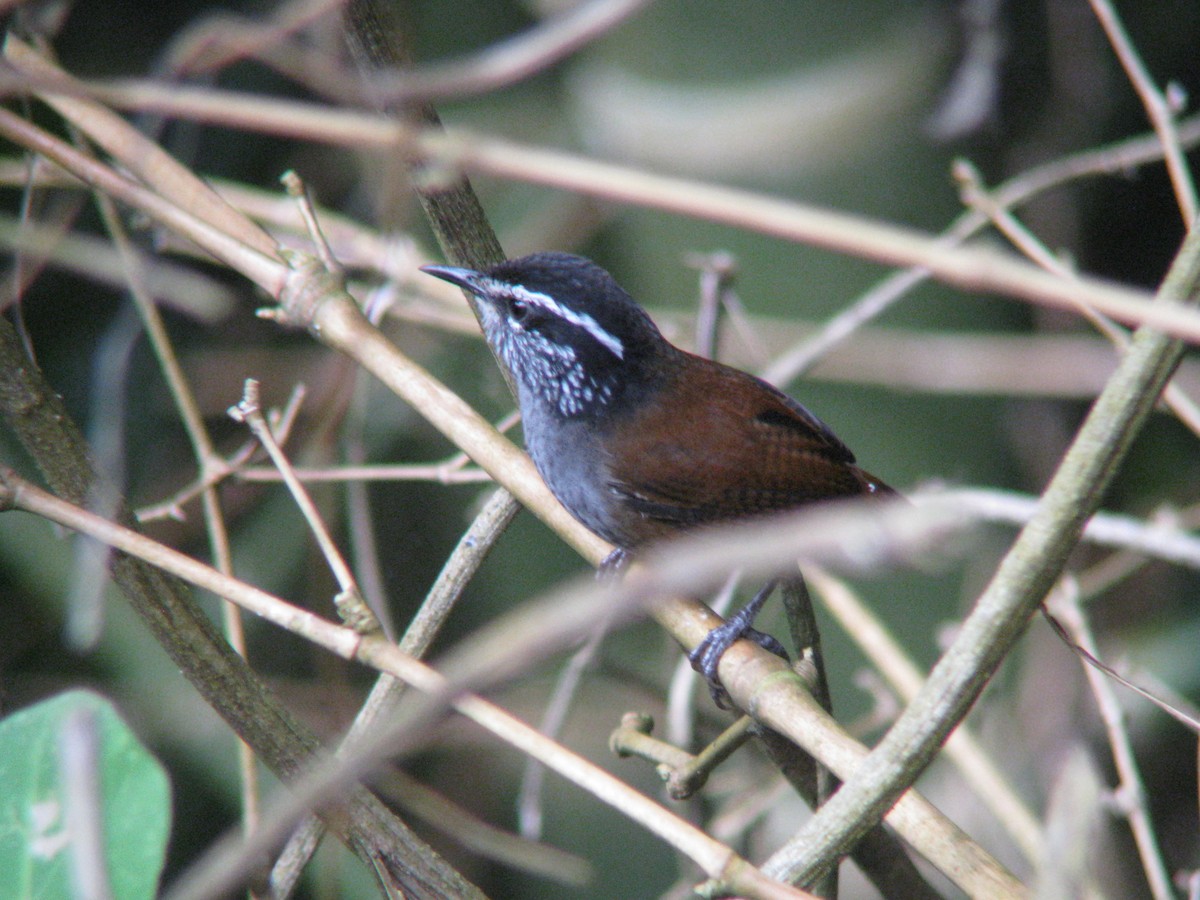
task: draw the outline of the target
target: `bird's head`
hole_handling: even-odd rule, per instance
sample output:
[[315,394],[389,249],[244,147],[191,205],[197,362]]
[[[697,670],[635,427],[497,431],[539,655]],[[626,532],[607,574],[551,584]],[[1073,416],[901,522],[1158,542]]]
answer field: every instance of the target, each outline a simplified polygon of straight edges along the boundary
[[558,252],[542,252],[504,262],[481,271],[452,266],[426,265],[421,270],[464,288],[479,299],[485,337],[519,383],[523,402],[543,402],[566,419],[596,413],[612,405],[630,384],[646,377],[651,362],[669,346],[647,314],[606,271],[586,258]]

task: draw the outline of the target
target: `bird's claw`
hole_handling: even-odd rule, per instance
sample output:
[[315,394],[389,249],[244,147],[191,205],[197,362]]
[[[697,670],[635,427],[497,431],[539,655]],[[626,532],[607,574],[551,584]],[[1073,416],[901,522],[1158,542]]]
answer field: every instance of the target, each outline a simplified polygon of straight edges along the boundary
[[687,656],[694,670],[705,678],[715,704],[722,709],[731,709],[733,704],[719,677],[718,670],[720,661],[725,652],[739,639],[745,639],[757,644],[764,649],[788,661],[789,656],[782,644],[772,636],[751,627],[748,616],[743,615],[747,610],[742,610],[721,625],[711,630]]

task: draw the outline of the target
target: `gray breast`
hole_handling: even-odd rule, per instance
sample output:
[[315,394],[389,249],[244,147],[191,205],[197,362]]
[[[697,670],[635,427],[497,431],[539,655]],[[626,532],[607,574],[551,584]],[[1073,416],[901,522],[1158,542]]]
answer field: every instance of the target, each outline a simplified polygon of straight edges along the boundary
[[591,530],[618,545],[615,498],[608,486],[609,475],[606,457],[593,421],[588,418],[565,419],[539,404],[522,404],[524,429],[527,448],[536,467],[549,488],[570,512]]

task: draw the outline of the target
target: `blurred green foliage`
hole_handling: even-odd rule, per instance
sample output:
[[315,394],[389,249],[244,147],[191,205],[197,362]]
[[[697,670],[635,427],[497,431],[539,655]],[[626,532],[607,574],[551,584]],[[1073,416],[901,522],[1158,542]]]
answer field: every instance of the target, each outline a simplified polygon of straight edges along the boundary
[[[0,725],[0,771],[5,787],[0,813],[6,825],[0,838],[0,870],[4,871],[9,896],[48,897],[80,896],[90,890],[132,900],[155,896],[170,827],[170,790],[164,769],[145,750],[108,701],[87,691],[70,691],[7,717]],[[94,816],[95,832],[85,825]],[[89,846],[89,834],[99,844]]]

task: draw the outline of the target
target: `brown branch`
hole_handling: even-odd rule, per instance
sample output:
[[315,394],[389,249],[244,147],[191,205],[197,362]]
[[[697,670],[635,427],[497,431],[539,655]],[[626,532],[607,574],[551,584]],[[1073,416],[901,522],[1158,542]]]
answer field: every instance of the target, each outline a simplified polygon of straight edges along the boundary
[[[291,321],[306,326],[331,345],[347,351],[414,405],[585,554],[596,561],[609,549],[584,530],[550,497],[525,456],[495,432],[456,397],[403,357],[364,321],[355,304],[321,268],[299,259],[283,280],[270,259],[270,270],[257,272],[274,289],[282,282],[281,298]],[[818,756],[842,777],[850,775],[864,753],[792,682],[779,680],[781,662],[741,645],[726,655],[720,673],[731,693],[745,708],[755,710],[776,729]],[[914,793],[897,803],[893,820],[919,850],[933,859],[967,890],[1012,892],[1017,889],[1012,877]],[[685,646],[694,646],[719,620],[700,604],[679,600],[660,605],[657,616]],[[123,198],[154,211],[156,204],[132,184],[112,180],[110,173],[90,169],[90,160],[74,158],[38,135],[20,134],[54,154],[59,161],[117,187]],[[763,198],[741,205],[741,214],[751,214]],[[172,220],[196,228],[185,217]]]
[[1090,0],[1094,13],[1104,29],[1132,85],[1142,102],[1152,126],[1161,143],[1167,170],[1174,189],[1185,229],[1194,227],[1199,209],[1195,185],[1182,153],[1173,110],[1162,93],[1157,87],[1124,29],[1114,8],[1108,0]]
[[[179,581],[137,559],[118,553],[111,557],[112,578],[151,633],[202,696],[255,751],[264,764],[285,782],[293,780],[310,765],[319,748],[317,738],[293,718],[214,628]],[[27,358],[12,327],[0,316],[0,411],[55,492],[75,504],[85,503],[96,478],[82,434],[57,395]],[[367,862],[380,861],[418,896],[439,897],[450,895],[478,896],[475,888],[419,839],[364,788],[353,788],[336,814],[329,814],[329,826]],[[123,521],[133,524],[122,511]]]
[[[653,173],[556,151],[487,137],[415,127],[337,109],[243,97],[228,93],[138,85],[136,89],[94,89],[93,94],[115,104],[256,131],[286,134],[316,141],[405,152],[416,162],[457,171],[485,174],[567,190],[599,199],[662,210],[873,260],[882,264],[927,269],[935,278],[965,290],[1013,297],[1055,308],[1074,309],[1081,301],[1128,325],[1145,324],[1190,341],[1200,342],[1200,313],[1170,305],[1151,305],[1148,293],[1086,276],[1070,284],[1006,254],[976,247],[953,247],[924,233],[837,211],[821,209],[747,191]],[[481,235],[475,234],[467,243],[479,253]],[[449,255],[456,262],[477,267],[480,262]]]
[[[1037,514],[1023,530],[947,652],[943,656],[918,695],[855,774],[774,859],[767,871],[794,879],[824,866],[830,853],[845,853],[867,826],[875,822],[927,766],[948,735],[964,717],[1052,585],[1138,431],[1147,418],[1182,354],[1182,344],[1148,328],[1139,329],[1125,357],[1092,409],[1042,497]],[[1193,231],[1185,240],[1157,296],[1163,305],[1194,304],[1200,297],[1200,233]]]
[[[365,320],[349,296],[327,293],[281,298],[289,321],[306,327],[328,345],[350,355],[415,408],[594,565],[610,553],[612,548],[577,522],[548,491],[525,454],[510,443],[459,398],[401,353]],[[845,779],[863,756],[863,750],[800,687],[778,681],[778,673],[787,669],[783,661],[745,642],[738,642],[723,658],[719,675],[739,706],[763,718],[775,729],[814,755]],[[922,799],[912,793],[897,805],[895,825],[905,838],[953,878],[981,890],[1016,891],[1016,882],[992,859]],[[696,646],[721,620],[701,603],[678,598],[656,604],[653,615],[685,648]],[[746,555],[750,548],[739,545],[738,551]]]
[[265,255],[273,254],[275,243],[267,234],[226,203],[218,194],[192,174],[188,169],[110,110],[94,102],[78,98],[83,86],[10,33],[5,39],[3,53],[7,62],[19,72],[35,80],[55,82],[67,93],[59,94],[43,91],[38,95],[82,132],[113,156],[122,160],[131,172],[152,188],[167,194],[186,182],[190,186],[186,207],[191,214],[241,243]]
[[386,70],[366,75],[365,93],[378,105],[391,106],[418,101],[430,101],[487,92],[511,85],[553,65],[610,31],[648,4],[648,0],[588,0],[570,7],[517,36],[495,43],[472,55],[459,60],[428,64],[402,71]]
[[[364,636],[349,627],[339,626],[224,574],[173,549],[40,490],[7,469],[0,469],[0,509],[22,509],[84,533],[162,569],[217,594],[345,659],[363,662],[421,689],[430,699],[412,716],[370,736],[353,759],[327,760],[307,776],[295,795],[284,803],[285,813],[248,840],[252,849],[262,850],[308,806],[323,806],[367,767],[381,759],[419,746],[420,726],[435,722],[444,706],[451,707],[635,819],[695,861],[716,882],[753,897],[803,898],[811,895],[763,877],[753,867],[722,844],[599,767],[564,748],[488,701],[463,692],[473,686],[497,684],[532,661],[546,656],[579,637],[614,606],[628,616],[655,590],[651,585],[635,581],[625,588],[624,600],[612,598],[613,587],[592,582],[569,598],[551,597],[535,605],[532,614],[544,624],[541,629],[493,627],[450,658],[446,666],[457,675],[451,681],[376,634]],[[466,883],[445,893],[430,895],[415,885],[415,896],[475,896],[472,892],[460,894]],[[550,603],[573,613],[558,619],[543,614]],[[217,874],[223,867],[213,861],[205,869]],[[520,635],[524,641],[513,647],[509,635]],[[510,617],[526,624],[529,616],[518,613]],[[254,858],[255,853],[239,851],[240,858]],[[506,657],[506,665],[491,664]]]

